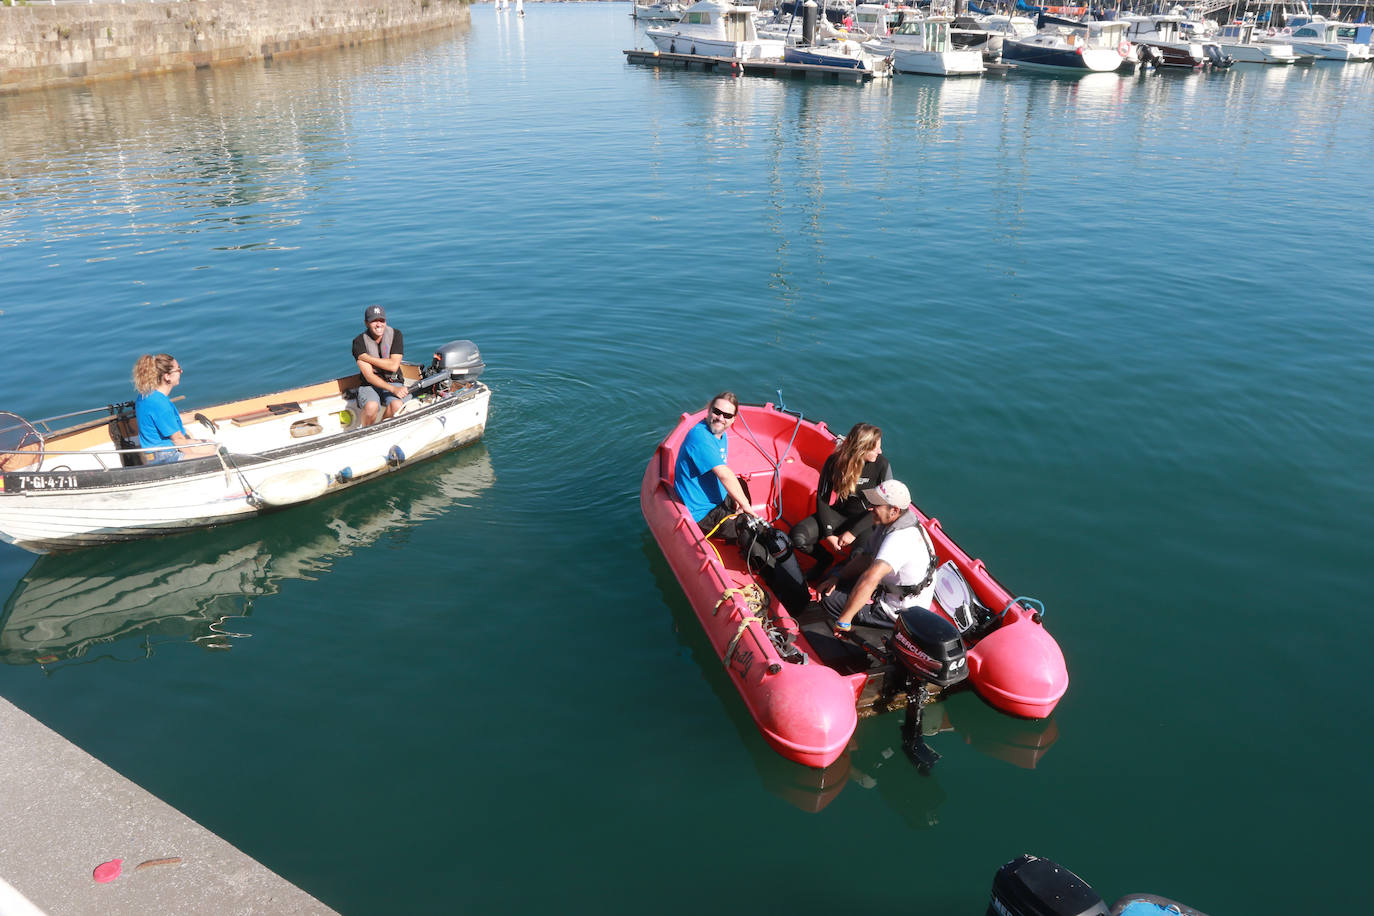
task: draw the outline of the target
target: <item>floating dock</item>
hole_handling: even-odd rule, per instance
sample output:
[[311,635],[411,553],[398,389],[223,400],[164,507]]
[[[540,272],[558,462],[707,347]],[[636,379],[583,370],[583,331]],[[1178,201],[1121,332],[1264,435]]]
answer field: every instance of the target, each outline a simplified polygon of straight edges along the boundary
[[786,62],[779,58],[742,60],[731,58],[633,49],[624,51],[628,63],[684,69],[698,69],[706,71],[732,74],[800,78],[819,76],[860,81],[891,76],[891,71],[878,73],[852,68]]

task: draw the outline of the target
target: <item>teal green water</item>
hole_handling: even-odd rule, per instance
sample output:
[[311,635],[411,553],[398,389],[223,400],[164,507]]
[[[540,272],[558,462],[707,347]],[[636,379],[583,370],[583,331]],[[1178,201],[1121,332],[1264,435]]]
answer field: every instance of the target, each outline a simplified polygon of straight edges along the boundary
[[[3,407],[34,418],[128,398],[134,357],[165,348],[188,369],[179,392],[198,404],[340,374],[365,304],[384,301],[415,355],[453,337],[479,342],[495,394],[486,442],[364,489],[237,527],[43,560],[0,548],[0,596],[7,592],[0,693],[330,905],[348,913],[757,910],[982,913],[994,868],[1024,851],[1060,860],[1108,896],[1153,890],[1215,913],[1332,912],[1353,900],[1372,806],[1360,780],[1374,747],[1364,673],[1374,446],[1374,281],[1368,256],[1374,67],[1354,65],[1069,81],[1011,76],[950,83],[911,77],[871,86],[724,77],[626,66],[621,50],[646,45],[621,4],[530,4],[524,21],[477,6],[469,29],[284,61],[0,99],[0,325],[7,333]],[[844,764],[820,777],[770,753],[723,675],[638,513],[638,483],[654,445],[676,419],[722,386],[830,421],[881,424],[887,453],[921,505],[1014,591],[1043,599],[1072,680],[1052,723],[1013,723],[964,694],[935,709],[937,770],[923,778],[902,762],[894,716],[865,721]],[[54,662],[10,647],[31,619],[68,615]]]

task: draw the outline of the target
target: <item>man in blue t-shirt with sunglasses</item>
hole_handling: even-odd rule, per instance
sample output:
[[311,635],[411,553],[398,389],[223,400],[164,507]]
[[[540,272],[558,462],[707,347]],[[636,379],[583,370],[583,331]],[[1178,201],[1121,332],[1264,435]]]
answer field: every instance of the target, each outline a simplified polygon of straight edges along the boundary
[[689,430],[680,448],[674,475],[676,493],[704,533],[717,534],[729,540],[735,537],[734,515],[740,512],[757,516],[751,506],[747,488],[727,464],[728,443],[725,435],[738,413],[738,400],[733,393],[726,391],[717,395],[709,402],[705,418]]

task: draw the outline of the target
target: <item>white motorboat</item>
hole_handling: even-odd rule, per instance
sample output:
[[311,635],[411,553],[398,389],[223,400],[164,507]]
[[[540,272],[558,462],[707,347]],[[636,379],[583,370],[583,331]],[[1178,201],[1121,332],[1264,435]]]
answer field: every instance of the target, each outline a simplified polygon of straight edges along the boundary
[[320,505],[299,507],[292,524],[278,524],[274,518],[225,526],[187,538],[159,538],[38,557],[0,609],[0,663],[15,665],[41,664],[48,671],[97,649],[100,657],[138,658],[150,653],[151,644],[182,639],[212,649],[229,649],[237,635],[229,621],[251,612],[255,600],[279,593],[285,581],[322,578],[343,558],[389,536],[395,536],[480,495],[494,484],[495,474],[488,451],[479,446],[429,462],[410,472],[404,485],[391,488],[383,499],[358,488]]
[[[970,43],[969,47],[976,47],[983,52],[986,60],[1001,60],[1003,43],[1006,38],[1028,38],[1036,34],[1037,30],[1034,20],[1024,16],[993,14],[980,16],[975,19],[978,29],[987,34],[980,44]],[[956,43],[960,43],[960,30],[957,26],[952,30]]]
[[778,59],[782,57],[784,44],[781,40],[760,38],[757,33],[754,16],[759,11],[753,6],[735,6],[721,0],[700,0],[683,10],[682,18],[675,24],[647,27],[644,32],[661,52],[719,57],[741,60],[764,59]]
[[1276,41],[1261,41],[1256,34],[1256,24],[1252,21],[1222,25],[1217,35],[1216,39],[1224,54],[1241,63],[1284,64],[1295,63],[1304,58],[1295,53],[1291,45]]
[[922,12],[912,7],[872,3],[860,3],[855,6],[853,16],[853,32],[869,39],[885,37],[894,31],[905,22],[914,21],[924,18]]
[[[430,366],[403,364],[401,372],[412,395],[398,415],[363,428],[355,395],[361,379],[355,374],[311,385],[180,413],[189,436],[215,441],[214,455],[145,464],[149,451],[139,447],[133,401],[31,423],[12,413],[0,413],[0,539],[38,553],[155,536],[237,520],[308,500],[363,482],[476,440],[484,434],[491,390],[476,380],[484,367],[477,349],[470,341],[455,341],[440,348]],[[54,422],[90,414],[97,417],[55,430]]]
[[979,75],[985,71],[982,52],[974,49],[955,47],[951,36],[952,16],[933,16],[922,19],[906,21],[885,37],[872,39],[863,45],[868,51],[876,55],[891,55],[896,72],[942,76]]
[[1266,36],[1264,40],[1281,44],[1289,44],[1295,53],[1319,58],[1349,61],[1362,61],[1371,59],[1370,43],[1343,39],[1341,34],[1343,26],[1348,38],[1356,37],[1358,31],[1355,26],[1326,20],[1319,17],[1313,17],[1295,26],[1291,25],[1280,30],[1274,36]]
[[1092,21],[1082,22],[1045,17],[1045,24],[1035,35],[1024,38],[1007,37],[1003,42],[1002,59],[1022,69],[1065,74],[1116,71],[1125,63],[1135,64],[1135,57],[1125,35],[1127,23],[1117,21]]
[[676,21],[680,20],[683,10],[682,4],[669,1],[649,4],[633,4],[632,15],[635,19],[649,21]]
[[1155,66],[1187,69],[1222,68],[1232,63],[1223,52],[1217,41],[1196,36],[1183,35],[1184,17],[1174,14],[1130,15],[1118,16],[1116,21],[1127,23],[1126,38],[1130,43],[1152,49]]

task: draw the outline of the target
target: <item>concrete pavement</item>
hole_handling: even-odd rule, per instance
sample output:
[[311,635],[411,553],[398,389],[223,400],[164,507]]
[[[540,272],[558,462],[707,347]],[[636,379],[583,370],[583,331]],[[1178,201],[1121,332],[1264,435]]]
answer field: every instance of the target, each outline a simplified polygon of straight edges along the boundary
[[[66,916],[144,916],[152,914],[328,914],[334,911],[77,747],[8,702],[0,698],[0,916]],[[99,883],[92,878],[95,867],[116,858],[123,859],[121,875],[108,883]]]

